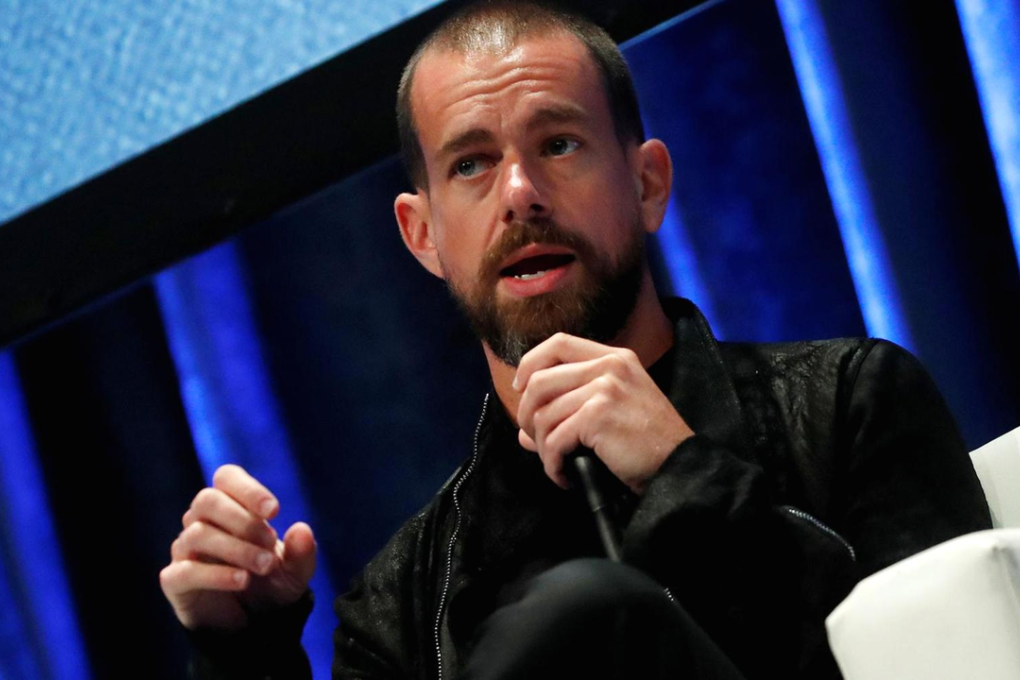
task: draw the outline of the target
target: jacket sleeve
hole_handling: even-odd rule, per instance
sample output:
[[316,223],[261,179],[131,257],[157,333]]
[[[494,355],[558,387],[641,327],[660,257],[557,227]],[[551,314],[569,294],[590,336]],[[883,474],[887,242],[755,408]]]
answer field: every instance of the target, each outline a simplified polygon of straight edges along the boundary
[[195,680],[311,680],[312,675],[307,657],[301,645],[301,637],[305,622],[313,607],[312,594],[310,590],[295,603],[281,610],[254,616],[249,627],[241,632],[192,631],[188,633],[192,651],[189,666],[189,676]]
[[429,651],[428,597],[431,590],[432,557],[429,548],[435,508],[432,504],[406,523],[353,581],[351,590],[337,599],[336,608],[340,621],[334,636],[335,650],[333,677],[338,680],[391,680],[424,677],[423,666],[434,653]]
[[[353,581],[351,590],[337,599],[335,606],[341,621],[334,634],[335,654],[332,671],[333,678],[355,680],[391,680],[420,677],[422,659],[429,658],[423,646],[426,642],[421,587],[432,567],[425,542],[432,512],[427,508],[403,526]],[[245,631],[234,633],[207,631],[188,632],[192,650],[188,676],[194,680],[312,680],[311,669],[300,641],[305,622],[312,609],[312,595],[310,590],[297,603],[286,608],[257,616]]]
[[349,592],[338,599],[336,607],[341,620],[334,637],[335,651],[333,674],[334,679],[354,680],[371,679],[377,680],[413,677],[407,667],[408,656],[402,647],[404,638],[401,611],[404,605],[398,593],[393,591],[393,583],[382,584],[378,571],[373,570],[370,564],[366,571],[355,579]]
[[624,559],[657,577],[742,669],[770,668],[781,677],[838,677],[825,637],[824,618],[861,577],[951,537],[990,526],[987,507],[969,459],[942,398],[921,365],[911,356],[891,343],[878,342],[860,347],[861,360],[847,362],[847,375],[841,375],[833,450],[821,453],[834,458],[833,501],[825,523],[774,498],[762,468],[745,452],[735,452],[699,434],[679,445],[648,486],[624,535]]

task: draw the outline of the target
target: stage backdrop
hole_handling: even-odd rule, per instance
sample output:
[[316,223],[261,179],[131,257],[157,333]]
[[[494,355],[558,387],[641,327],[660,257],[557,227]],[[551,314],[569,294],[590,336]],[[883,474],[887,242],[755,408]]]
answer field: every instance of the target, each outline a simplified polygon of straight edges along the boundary
[[[488,385],[482,355],[439,281],[426,274],[404,250],[391,216],[392,197],[406,187],[397,160],[389,158],[62,324],[0,354],[0,676],[10,678],[182,677],[186,642],[158,588],[158,576],[191,498],[223,461],[241,462],[270,484],[282,499],[281,525],[303,518],[314,526],[324,558],[314,584],[319,599],[305,637],[317,678],[327,678],[333,617],[328,601],[470,452],[471,435]],[[768,341],[869,334],[889,338],[916,352],[933,373],[972,448],[1020,424],[1020,283],[1015,236],[1020,219],[1020,24],[1014,4],[966,0],[895,4],[879,0],[725,0],[709,4],[627,44],[649,132],[667,141],[675,162],[674,196],[663,229],[651,242],[659,284],[700,304],[721,339]]]

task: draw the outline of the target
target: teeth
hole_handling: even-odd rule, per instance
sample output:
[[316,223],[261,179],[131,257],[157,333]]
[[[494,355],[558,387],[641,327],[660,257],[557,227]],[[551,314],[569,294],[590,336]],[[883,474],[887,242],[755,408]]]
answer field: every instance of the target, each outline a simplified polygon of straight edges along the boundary
[[514,275],[514,278],[520,280],[529,280],[537,278],[545,275],[549,270],[543,270],[530,274],[526,274]]

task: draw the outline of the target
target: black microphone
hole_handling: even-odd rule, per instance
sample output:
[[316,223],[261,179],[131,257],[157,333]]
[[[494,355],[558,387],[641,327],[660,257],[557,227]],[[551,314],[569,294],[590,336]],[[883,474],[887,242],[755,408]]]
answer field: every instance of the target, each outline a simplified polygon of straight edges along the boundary
[[611,515],[611,507],[605,496],[603,483],[599,476],[603,474],[611,474],[590,448],[580,447],[567,460],[567,475],[575,485],[580,487],[594,516],[599,536],[608,559],[614,562],[621,562],[620,540],[616,525]]

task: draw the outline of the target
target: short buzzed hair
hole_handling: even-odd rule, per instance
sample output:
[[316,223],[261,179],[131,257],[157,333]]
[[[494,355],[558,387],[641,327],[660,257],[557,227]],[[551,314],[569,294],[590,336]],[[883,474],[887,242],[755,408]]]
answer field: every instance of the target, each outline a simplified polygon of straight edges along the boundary
[[430,34],[416,50],[403,71],[397,95],[397,117],[403,162],[413,187],[428,190],[428,179],[423,152],[415,125],[411,96],[412,84],[417,67],[423,55],[433,49],[444,49],[463,54],[475,51],[510,50],[523,38],[560,32],[575,36],[587,49],[600,73],[617,136],[621,143],[646,141],[633,80],[619,48],[605,30],[581,16],[532,1],[489,0],[472,4],[453,15]]

